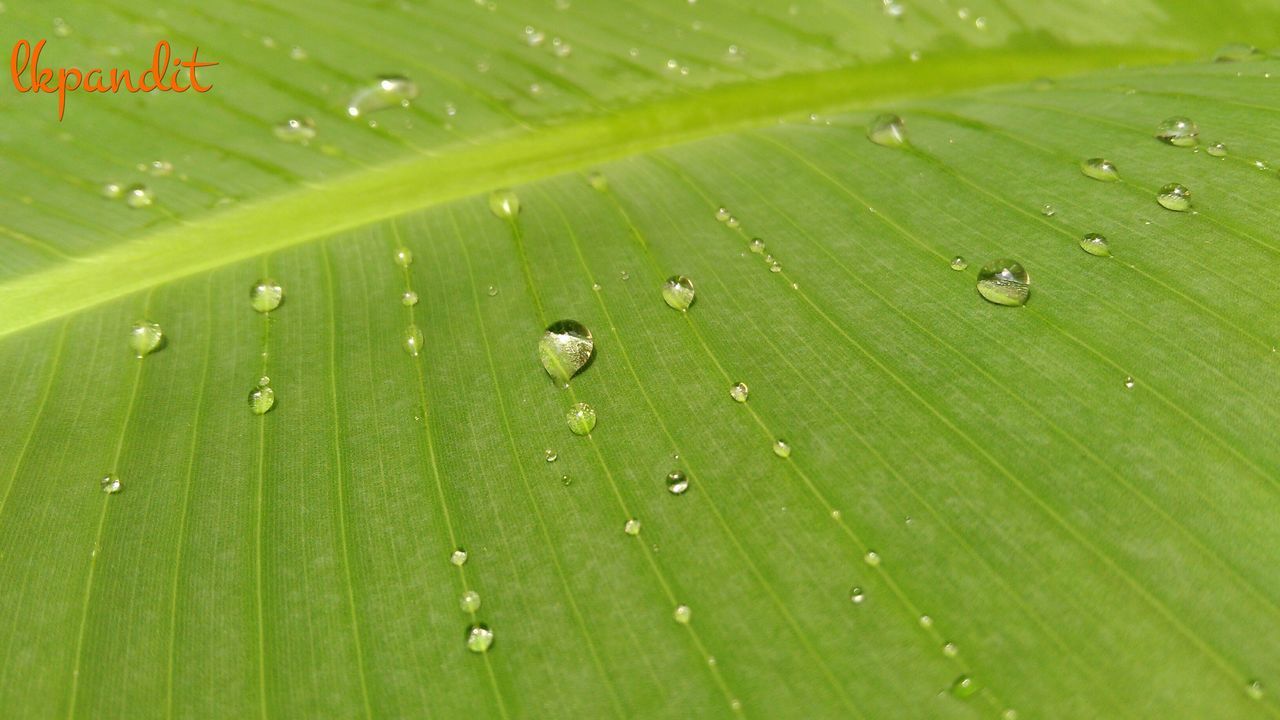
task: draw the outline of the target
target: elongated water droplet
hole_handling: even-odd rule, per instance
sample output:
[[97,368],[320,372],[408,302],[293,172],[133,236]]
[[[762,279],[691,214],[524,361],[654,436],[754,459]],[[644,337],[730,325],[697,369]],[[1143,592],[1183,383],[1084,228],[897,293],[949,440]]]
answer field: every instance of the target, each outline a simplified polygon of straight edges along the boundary
[[589,404],[580,402],[572,405],[566,415],[566,421],[572,433],[580,436],[589,434],[596,425],[596,412]]
[[683,624],[687,624],[690,622],[692,613],[690,607],[683,604],[676,607],[673,613],[674,620],[678,623]]
[[348,103],[347,112],[350,117],[360,117],[369,113],[393,107],[407,107],[419,94],[419,89],[416,83],[403,76],[386,75],[378,77],[372,84],[355,91]]
[[597,171],[598,172],[593,172],[588,175],[588,184],[594,189],[599,192],[606,192],[609,188],[607,177],[603,174]]
[[130,208],[143,208],[151,206],[154,203],[155,197],[154,191],[145,185],[139,184],[133,184],[126,188],[123,193],[125,202]]
[[415,306],[419,301],[419,295],[414,291],[410,290],[404,292],[401,297],[402,306],[410,307]]
[[749,396],[749,387],[744,382],[739,382],[731,387],[729,393],[732,399],[740,403],[746,402]]
[[1265,693],[1264,687],[1260,681],[1252,678],[1246,685],[1245,690],[1248,697],[1254,700],[1261,700]]
[[550,463],[554,462],[559,458],[557,453],[554,449],[548,448],[544,452],[546,462]]
[[1051,204],[1046,203],[1042,206],[1041,210],[1041,214],[1046,217],[1051,217],[1055,215],[1057,211],[1055,207]]
[[864,556],[864,561],[868,566],[876,567],[881,564],[881,558],[877,552],[873,550],[868,550]]
[[257,385],[251,390],[248,396],[248,402],[251,412],[256,415],[263,415],[273,408],[275,401],[275,395],[274,391],[270,386],[270,381],[268,377],[264,377],[259,380]]
[[316,137],[317,132],[315,122],[310,118],[289,118],[276,125],[273,129],[273,133],[278,139],[293,143],[305,144]]
[[962,256],[955,256],[950,262],[950,268],[955,271],[962,271],[968,268],[968,263]]
[[411,356],[416,357],[420,355],[424,342],[424,337],[421,329],[415,325],[410,325],[405,330],[403,336],[403,347]]
[[158,349],[164,340],[164,334],[159,324],[145,320],[139,320],[133,324],[130,332],[129,343],[137,358],[142,358]]
[[466,638],[466,646],[471,652],[478,653],[486,653],[493,643],[494,639],[494,634],[486,624],[475,624],[468,627]]
[[462,548],[457,548],[451,553],[449,561],[456,566],[462,566],[467,562],[468,554],[466,550]]
[[1008,306],[1019,306],[1025,304],[1029,296],[1029,275],[1018,262],[1007,259],[998,259],[989,262],[980,269],[977,281],[977,288],[982,297],[992,303]]
[[861,587],[855,586],[850,592],[850,599],[853,604],[862,604],[865,599],[865,594]]
[[761,238],[757,237],[750,240],[749,247],[750,251],[757,254],[763,254],[765,247],[765,241]]
[[494,216],[504,219],[510,219],[519,214],[521,205],[518,196],[511,189],[500,189],[492,192],[489,197],[489,207]]
[[978,691],[978,686],[972,678],[966,675],[960,675],[953,683],[951,689],[952,696],[963,699],[970,697]]
[[410,249],[403,247],[399,247],[394,251],[393,260],[397,266],[404,268],[409,267],[413,262],[414,257],[412,252]]
[[119,478],[114,474],[108,474],[100,479],[100,487],[102,491],[107,494],[114,494],[119,492],[122,486]]
[[1090,158],[1085,160],[1081,164],[1081,170],[1083,174],[1093,179],[1105,182],[1114,182],[1120,179],[1116,166],[1110,161],[1103,158]]
[[469,613],[475,613],[481,606],[481,599],[479,593],[468,589],[461,597],[460,602],[460,606],[463,611]]
[[1220,158],[1222,157],[1226,157],[1228,153],[1226,146],[1220,142],[1216,142],[1206,146],[1206,153],[1211,156]]
[[689,481],[686,475],[682,471],[676,470],[669,473],[666,478],[666,485],[669,492],[674,495],[680,495],[686,492],[689,487]]
[[264,278],[257,281],[250,289],[250,299],[253,309],[261,313],[268,313],[279,307],[283,299],[283,288],[275,280]]
[[791,447],[788,442],[782,439],[776,439],[773,445],[773,451],[778,457],[787,458],[791,455]]
[[888,147],[899,147],[906,144],[906,138],[905,125],[901,117],[893,114],[882,114],[874,119],[868,127],[867,136],[873,143]]
[[1191,191],[1179,183],[1169,183],[1162,187],[1157,195],[1157,200],[1161,206],[1172,211],[1183,212],[1187,211],[1191,205]]
[[1199,129],[1195,122],[1186,117],[1176,116],[1165,119],[1157,126],[1155,137],[1168,144],[1180,147],[1192,147],[1198,142]]
[[631,536],[638,536],[641,530],[641,524],[639,520],[633,518],[628,520],[624,525],[624,533]]
[[1265,55],[1257,48],[1251,45],[1240,43],[1233,43],[1222,46],[1218,49],[1214,56],[1214,62],[1246,62],[1264,59]]
[[692,282],[688,277],[681,275],[675,275],[668,278],[662,286],[662,296],[664,300],[671,308],[681,311],[686,311],[695,300],[696,292]]
[[548,326],[538,344],[538,357],[546,372],[560,384],[567,385],[568,381],[585,367],[591,359],[594,351],[594,343],[591,332],[581,323],[571,320],[560,320]]
[[1103,257],[1110,257],[1111,253],[1109,247],[1109,243],[1103,235],[1096,233],[1088,233],[1080,240],[1079,245],[1084,251],[1092,255]]

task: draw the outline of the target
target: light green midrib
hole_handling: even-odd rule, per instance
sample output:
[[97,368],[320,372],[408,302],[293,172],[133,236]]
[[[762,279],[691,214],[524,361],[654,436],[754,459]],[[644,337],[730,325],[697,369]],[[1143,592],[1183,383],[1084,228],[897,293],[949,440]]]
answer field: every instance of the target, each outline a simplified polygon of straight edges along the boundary
[[1115,66],[1165,63],[1188,58],[1188,53],[1159,49],[1074,48],[1070,49],[973,51],[923,63],[894,62],[783,76],[713,88],[701,92],[634,105],[611,114],[494,138],[491,142],[431,155],[421,155],[368,168],[319,184],[310,184],[260,201],[244,203],[200,219],[171,226],[0,285],[0,337],[155,286],[378,221],[503,186],[525,183],[683,142],[769,124],[786,117],[939,95],[954,91]]

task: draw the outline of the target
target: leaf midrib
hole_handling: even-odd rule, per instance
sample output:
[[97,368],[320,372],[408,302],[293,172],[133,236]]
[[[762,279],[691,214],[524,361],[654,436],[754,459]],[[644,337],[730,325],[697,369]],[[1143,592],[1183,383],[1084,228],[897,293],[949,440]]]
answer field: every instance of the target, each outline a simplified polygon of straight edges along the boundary
[[941,95],[957,91],[1125,65],[1151,65],[1187,59],[1187,52],[1150,48],[1055,48],[1033,50],[1007,49],[960,53],[923,63],[896,62],[790,74],[635,104],[609,115],[544,126],[528,132],[492,136],[490,143],[462,145],[438,154],[425,154],[363,169],[321,184],[306,184],[294,190],[149,233],[89,255],[0,284],[0,305],[11,310],[0,314],[0,337],[151,287],[337,233],[496,188],[528,182],[684,142],[771,124],[782,118]]

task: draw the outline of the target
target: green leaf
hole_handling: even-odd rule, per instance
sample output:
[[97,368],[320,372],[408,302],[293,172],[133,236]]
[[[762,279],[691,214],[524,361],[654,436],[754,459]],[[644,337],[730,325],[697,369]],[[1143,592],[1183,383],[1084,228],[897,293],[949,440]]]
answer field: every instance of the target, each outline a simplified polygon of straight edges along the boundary
[[[1280,102],[1278,61],[1208,62],[1228,42],[1280,45],[1278,3],[907,3],[900,19],[876,2],[480,3],[209,2],[189,7],[110,2],[59,9],[12,1],[2,15],[13,39],[48,37],[47,67],[145,67],[157,39],[210,62],[211,93],[69,94],[61,123],[54,95],[7,92],[0,135],[0,369],[7,411],[0,432],[0,712],[5,717],[1234,717],[1278,715],[1280,613],[1277,358],[1279,142],[1270,131]],[[538,343],[547,325],[564,318],[591,329],[595,356],[563,389],[539,365]],[[1032,277],[1027,305],[1001,308],[977,294],[978,268],[1000,257],[1019,261]],[[404,74],[420,87],[412,104],[348,118],[346,100],[382,73]],[[1199,123],[1198,148],[1173,147],[1154,138],[1159,121],[1182,114]],[[870,143],[866,127],[886,111],[905,118],[906,146]],[[136,360],[128,333],[138,319],[160,324],[165,342]],[[146,184],[156,201],[140,209],[102,195],[104,184]],[[663,302],[664,279],[688,276],[697,296],[685,313]],[[280,282],[284,303],[261,315],[248,294],[262,277]],[[1168,212],[1155,197],[1171,181],[1191,189],[1192,212]],[[274,130],[287,119],[315,120],[315,139],[288,144]],[[1117,164],[1119,183],[1086,178],[1079,163],[1098,156]],[[579,401],[595,408],[593,432],[573,435],[565,415]],[[519,198],[519,214],[495,218],[488,193],[507,187]],[[1107,236],[1111,258],[1081,251],[1085,233]],[[251,411],[249,396],[266,376],[275,400]],[[477,623],[494,633],[484,653],[467,637]],[[667,490],[673,471],[689,480],[683,494]]]

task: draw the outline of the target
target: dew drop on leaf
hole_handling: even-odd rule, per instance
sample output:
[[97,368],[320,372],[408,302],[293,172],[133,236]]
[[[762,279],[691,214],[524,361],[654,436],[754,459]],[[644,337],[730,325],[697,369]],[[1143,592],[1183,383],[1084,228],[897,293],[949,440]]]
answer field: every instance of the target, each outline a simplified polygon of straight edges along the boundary
[[273,133],[278,139],[292,143],[305,144],[316,137],[317,132],[314,120],[305,117],[301,118],[289,118],[274,126]]
[[107,494],[114,494],[119,492],[122,486],[119,478],[114,474],[108,474],[100,479],[100,487],[102,491]]
[[1187,211],[1191,205],[1191,193],[1189,189],[1179,183],[1169,183],[1162,187],[1157,194],[1157,200],[1161,206],[1172,211],[1183,212]]
[[350,117],[357,118],[372,112],[394,107],[407,107],[419,94],[419,87],[415,82],[406,77],[395,75],[385,75],[379,77],[372,83],[355,91],[348,102],[347,113]]
[[1254,700],[1258,700],[1262,699],[1265,693],[1262,683],[1259,680],[1253,679],[1248,681],[1245,687],[1245,690],[1248,697]]
[[591,172],[588,176],[588,184],[594,189],[599,192],[605,192],[610,188],[606,176],[597,171],[595,172]]
[[957,645],[953,642],[948,642],[943,645],[942,650],[943,655],[947,657],[956,657],[959,651]]
[[881,558],[877,552],[873,550],[868,550],[864,556],[864,561],[868,566],[877,567],[881,564]]
[[558,458],[557,452],[553,449],[547,447],[544,452],[546,462],[550,463],[555,462]]
[[1084,160],[1081,164],[1081,170],[1084,175],[1093,179],[1105,182],[1114,182],[1120,179],[1116,166],[1109,160],[1095,157]]
[[480,595],[476,591],[468,590],[461,595],[460,606],[463,611],[469,613],[474,613],[479,610],[481,603]]
[[566,421],[571,432],[579,436],[587,435],[593,430],[596,424],[596,411],[587,403],[580,402],[572,405],[566,414]]
[[129,343],[137,358],[142,358],[158,349],[164,340],[164,334],[159,324],[145,320],[139,320],[133,324],[130,332]]
[[746,402],[749,396],[749,388],[744,382],[738,382],[730,388],[729,394],[734,401],[741,403]]
[[103,197],[110,199],[119,199],[123,197],[124,193],[124,188],[120,183],[112,182],[108,182],[103,184],[100,191]]
[[1055,207],[1051,204],[1046,203],[1042,206],[1041,210],[1041,214],[1046,217],[1053,217],[1057,211]]
[[873,119],[867,130],[867,136],[870,141],[881,146],[892,147],[900,147],[906,143],[905,125],[901,117],[893,114],[882,114]]
[[741,225],[739,219],[734,216],[730,216],[726,221],[726,226],[732,229],[738,229]]
[[155,160],[139,166],[140,169],[155,177],[164,177],[173,174],[174,167],[172,163],[166,160]]
[[970,697],[977,692],[978,686],[972,678],[966,675],[960,675],[953,683],[951,689],[952,696],[963,699]]
[[723,223],[728,221],[731,217],[731,213],[727,208],[722,206],[716,210],[715,215],[716,220]]
[[783,458],[788,458],[791,454],[792,450],[790,444],[786,441],[782,439],[776,439],[772,447],[776,456]]
[[666,476],[666,486],[669,492],[674,495],[680,495],[686,492],[689,487],[689,481],[685,473],[675,469]]
[[641,524],[639,520],[633,518],[628,520],[624,525],[624,533],[631,536],[638,536],[641,530]]
[[420,355],[424,342],[424,336],[422,330],[415,325],[410,325],[405,330],[403,334],[402,343],[404,348],[411,356],[416,357]]
[[865,599],[865,593],[861,587],[855,586],[850,592],[850,599],[853,604],[862,604]]
[[1124,388],[1129,389],[1133,389],[1137,383],[1132,376],[1128,376],[1124,379],[1123,384]]
[[692,613],[690,607],[682,604],[676,607],[673,613],[673,617],[676,622],[682,624],[687,624],[690,622]]
[[961,256],[955,256],[950,262],[951,269],[957,271],[962,271],[968,268],[968,262]]
[[393,260],[397,266],[404,268],[409,267],[413,262],[413,255],[412,251],[404,247],[399,247],[394,251]]
[[1265,55],[1257,48],[1251,45],[1240,43],[1232,43],[1220,47],[1216,52],[1213,59],[1216,62],[1222,63],[1227,62],[1246,62],[1264,59]]
[[419,295],[414,291],[410,290],[404,292],[401,297],[401,301],[404,306],[409,307],[415,306],[419,301]]
[[449,559],[452,564],[459,567],[465,564],[468,558],[468,554],[466,550],[462,548],[458,548],[452,552]]
[[749,247],[750,251],[757,254],[763,253],[765,248],[765,241],[761,238],[757,237],[750,240]]
[[493,643],[494,639],[494,633],[484,624],[475,624],[468,627],[466,638],[466,646],[471,652],[478,653],[486,653]]
[[275,401],[275,394],[270,385],[270,379],[264,376],[250,392],[248,396],[248,402],[251,412],[256,415],[263,415],[273,408]]
[[1083,236],[1078,245],[1087,253],[1101,257],[1110,257],[1111,254],[1108,241],[1103,235],[1096,233],[1088,233]]
[[261,313],[267,313],[276,309],[282,302],[284,293],[281,285],[272,279],[264,278],[257,281],[250,289],[250,301],[253,309]]
[[1028,273],[1018,262],[1007,259],[999,259],[989,262],[980,269],[977,279],[977,288],[982,297],[992,303],[1007,306],[1019,306],[1025,304],[1029,296],[1030,279]]
[[926,614],[925,615],[921,615],[918,621],[920,626],[925,629],[932,627],[933,623],[932,617]]
[[147,186],[140,184],[133,184],[124,190],[123,194],[125,202],[130,208],[144,208],[153,205],[155,200],[155,194],[153,190]]
[[1156,128],[1155,137],[1168,144],[1180,147],[1192,147],[1198,142],[1199,129],[1195,122],[1186,117],[1177,116],[1164,119]]
[[1206,146],[1206,153],[1211,156],[1220,158],[1222,157],[1226,157],[1228,153],[1226,146],[1220,142],[1216,142]]
[[681,311],[686,311],[694,301],[696,296],[696,291],[692,282],[688,277],[681,275],[670,276],[662,285],[662,296],[667,305],[674,309]]
[[488,202],[491,212],[497,217],[503,219],[510,219],[519,214],[521,208],[519,199],[515,192],[509,189],[500,189],[492,192],[489,196]]
[[538,344],[538,357],[545,371],[560,384],[567,385],[568,381],[585,367],[591,359],[594,351],[594,342],[591,332],[581,323],[571,320],[560,320],[548,326]]

